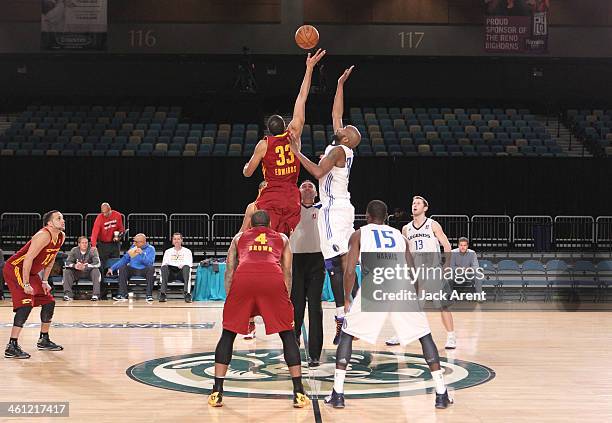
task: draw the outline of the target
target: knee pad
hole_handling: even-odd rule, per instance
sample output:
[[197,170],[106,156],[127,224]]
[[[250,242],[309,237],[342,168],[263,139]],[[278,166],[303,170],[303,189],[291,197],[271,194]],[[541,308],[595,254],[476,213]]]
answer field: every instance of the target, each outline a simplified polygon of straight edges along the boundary
[[440,361],[437,347],[436,346],[430,333],[427,335],[419,339],[422,347],[423,355],[428,365],[439,363]]
[[232,356],[233,348],[233,343],[236,337],[236,333],[224,329],[215,351],[215,362],[220,364],[229,365]]
[[55,302],[53,302],[42,305],[40,315],[42,324],[43,323],[50,323],[52,320],[54,314]]
[[341,333],[336,355],[336,368],[346,369],[350,361],[352,353],[352,346],[353,336],[350,335],[342,331]]
[[301,364],[301,360],[297,339],[293,330],[285,331],[279,333],[283,344],[283,349],[285,361],[289,367],[299,365]]
[[340,274],[343,272],[342,263],[339,255],[334,257],[330,259],[325,259],[325,266],[326,270],[330,273],[330,276],[336,274]]
[[17,309],[15,313],[13,326],[23,328],[23,327],[29,316],[32,310],[32,306],[22,306]]

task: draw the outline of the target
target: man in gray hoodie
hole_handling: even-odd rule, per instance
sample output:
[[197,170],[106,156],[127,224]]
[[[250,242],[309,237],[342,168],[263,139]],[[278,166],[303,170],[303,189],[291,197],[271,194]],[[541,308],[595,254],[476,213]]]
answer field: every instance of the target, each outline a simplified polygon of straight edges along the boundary
[[78,245],[69,251],[65,264],[65,268],[63,272],[64,301],[70,301],[74,298],[72,289],[74,282],[80,279],[91,279],[93,284],[93,294],[90,301],[98,301],[100,296],[101,286],[100,260],[98,252],[96,248],[89,248],[89,243],[87,237],[81,236],[78,240]]

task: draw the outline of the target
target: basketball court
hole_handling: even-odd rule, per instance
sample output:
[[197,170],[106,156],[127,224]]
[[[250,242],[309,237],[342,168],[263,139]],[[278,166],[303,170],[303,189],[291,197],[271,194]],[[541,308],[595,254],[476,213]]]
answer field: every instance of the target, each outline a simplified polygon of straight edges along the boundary
[[[48,401],[69,402],[70,421],[93,420],[103,422],[130,421],[297,422],[460,421],[505,422],[511,421],[600,422],[612,420],[611,384],[612,373],[606,366],[612,346],[610,312],[504,311],[463,312],[454,314],[460,344],[454,352],[442,349],[444,334],[437,312],[428,314],[434,337],[439,346],[446,378],[456,402],[446,410],[435,410],[429,380],[418,342],[405,348],[384,346],[385,335],[390,335],[391,327],[387,327],[376,347],[355,341],[352,359],[353,374],[346,375],[347,407],[340,411],[323,404],[322,397],[330,393],[333,376],[335,346],[331,344],[333,332],[333,309],[325,308],[325,340],[321,366],[316,370],[308,369],[304,360],[304,385],[313,400],[313,407],[295,410],[291,406],[291,385],[282,357],[282,347],[277,335],[266,336],[262,325],[258,325],[258,337],[251,341],[236,339],[231,371],[226,381],[224,408],[210,408],[205,399],[212,385],[214,350],[220,334],[222,303],[214,302],[173,305],[146,305],[142,300],[127,304],[92,304],[88,301],[75,301],[67,305],[59,304],[53,330],[54,339],[65,347],[64,352],[41,352],[34,349],[38,333],[37,327],[25,327],[21,342],[23,349],[33,354],[30,360],[4,361],[3,383],[0,392],[3,401]],[[11,311],[6,302],[2,306],[2,337],[8,338]]]

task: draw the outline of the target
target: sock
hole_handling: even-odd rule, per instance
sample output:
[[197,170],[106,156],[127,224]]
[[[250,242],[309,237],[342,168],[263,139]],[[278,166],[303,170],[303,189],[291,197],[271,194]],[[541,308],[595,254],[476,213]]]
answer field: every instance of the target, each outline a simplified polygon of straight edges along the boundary
[[40,338],[45,340],[49,340],[49,336],[48,332],[46,333],[40,332]]
[[9,344],[14,345],[14,346],[18,345],[18,339],[16,338],[10,338]]
[[457,337],[455,336],[455,332],[453,331],[449,332],[447,332],[447,337],[449,338],[453,337],[453,338]]
[[336,307],[336,317],[344,317],[345,315],[344,307]]
[[435,384],[436,393],[438,394],[442,394],[446,392],[446,387],[444,382],[443,371],[444,370],[439,370],[435,371],[431,371],[432,378]]
[[334,390],[338,393],[343,393],[344,383],[346,372],[346,370],[341,369],[337,369],[335,370],[334,379]]
[[215,377],[214,380],[213,392],[223,392],[223,387],[224,377]]
[[302,377],[300,376],[296,376],[298,377],[292,377],[293,387],[293,392],[296,393],[300,393],[304,394],[304,390],[302,382]]

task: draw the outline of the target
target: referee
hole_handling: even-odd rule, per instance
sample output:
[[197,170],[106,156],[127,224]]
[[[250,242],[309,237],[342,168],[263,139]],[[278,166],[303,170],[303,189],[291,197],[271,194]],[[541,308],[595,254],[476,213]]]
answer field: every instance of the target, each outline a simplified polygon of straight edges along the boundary
[[317,367],[320,363],[320,358],[323,342],[323,331],[321,298],[325,275],[325,269],[323,256],[321,252],[317,222],[318,210],[314,204],[314,200],[317,195],[317,191],[313,182],[306,180],[300,185],[301,203],[301,217],[299,223],[291,235],[290,240],[291,249],[293,253],[291,300],[294,306],[294,317],[296,337],[299,343],[307,299],[309,320],[308,337],[309,367]]

